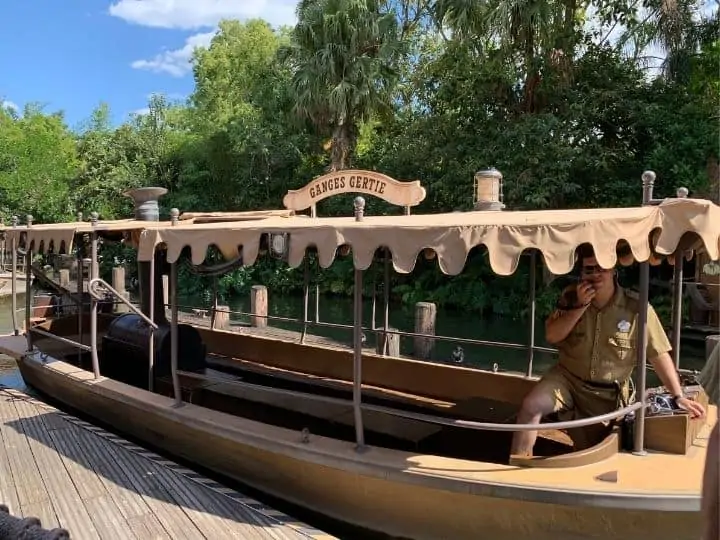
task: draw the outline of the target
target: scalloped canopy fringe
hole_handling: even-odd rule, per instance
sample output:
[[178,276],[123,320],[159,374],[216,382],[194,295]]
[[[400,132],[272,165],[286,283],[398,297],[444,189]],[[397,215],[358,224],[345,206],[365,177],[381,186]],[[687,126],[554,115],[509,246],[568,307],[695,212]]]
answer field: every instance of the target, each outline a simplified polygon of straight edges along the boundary
[[301,264],[309,249],[316,249],[321,267],[329,267],[333,262],[341,245],[351,248],[355,268],[365,270],[371,265],[379,248],[386,248],[391,252],[393,268],[399,273],[411,273],[419,256],[425,249],[434,252],[441,272],[451,275],[462,273],[470,251],[482,245],[486,250],[492,269],[498,275],[513,275],[523,253],[533,249],[540,252],[548,270],[555,275],[567,274],[574,267],[577,248],[584,244],[592,245],[600,265],[606,268],[635,261],[657,263],[661,257],[674,257],[675,252],[705,251],[711,260],[720,260],[720,207],[704,199],[667,199],[658,206],[594,209],[493,212],[475,212],[398,216],[365,216],[360,222],[351,217],[331,218],[312,218],[305,216],[270,216],[252,220],[199,223],[188,220],[173,226],[168,222],[146,222],[131,220],[97,223],[94,228],[88,223],[57,224],[5,229],[6,239],[16,238],[19,246],[29,242],[31,249],[38,251],[62,245],[69,251],[76,234],[97,231],[102,234],[122,231],[129,232],[138,248],[138,259],[148,261],[159,245],[166,247],[169,262],[175,262],[187,248],[195,265],[204,261],[211,246],[217,247],[228,261],[242,253],[243,265],[253,265],[259,253],[262,237],[266,234],[289,233],[288,263],[295,268]]

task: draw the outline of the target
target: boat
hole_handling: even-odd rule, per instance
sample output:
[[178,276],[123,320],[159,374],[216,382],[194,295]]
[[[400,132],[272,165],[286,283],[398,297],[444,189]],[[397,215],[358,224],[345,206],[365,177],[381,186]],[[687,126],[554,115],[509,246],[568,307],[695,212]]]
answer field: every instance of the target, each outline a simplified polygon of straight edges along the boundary
[[[385,321],[380,329],[362,328],[364,272],[379,263],[385,272],[411,273],[419,256],[436,261],[443,274],[462,273],[471,250],[484,248],[495,275],[514,274],[524,256],[530,260],[530,306],[533,314],[536,271],[541,262],[554,276],[573,272],[578,246],[592,244],[601,267],[640,264],[640,305],[647,305],[648,266],[703,252],[712,260],[720,259],[720,206],[684,196],[653,199],[654,173],[643,174],[643,204],[637,207],[551,211],[507,211],[478,187],[474,211],[427,215],[410,213],[426,196],[420,182],[402,182],[372,171],[342,171],[319,177],[284,198],[284,210],[244,214],[183,214],[172,208],[169,220],[159,220],[160,187],[130,191],[136,206],[134,219],[101,222],[95,214],[90,221],[18,227],[6,233],[18,247],[38,253],[53,249],[90,252],[90,309],[50,318],[21,335],[0,337],[0,350],[15,357],[25,382],[37,391],[141,441],[301,507],[362,528],[401,539],[653,539],[696,540],[701,535],[700,496],[707,435],[717,420],[717,410],[691,376],[684,377],[685,391],[707,407],[707,415],[699,420],[662,407],[662,388],[646,388],[646,357],[638,354],[635,403],[606,416],[567,422],[545,419],[533,457],[509,455],[511,432],[529,427],[514,423],[521,401],[539,380],[531,365],[537,347],[531,322],[529,345],[483,342],[488,346],[527,349],[528,370],[519,373],[429,362],[362,349],[362,332],[397,333]],[[311,256],[324,269],[344,255],[354,260],[355,306],[353,349],[256,333],[228,331],[180,321],[177,297],[178,265],[209,275],[252,264],[261,256],[275,256],[294,268],[307,263]],[[140,306],[134,306],[98,275],[97,256],[99,241],[125,241],[137,248]],[[401,215],[365,216],[365,201],[360,195],[353,201],[353,217],[318,217],[316,203],[338,193],[373,195],[404,209]],[[125,303],[129,313],[103,313],[100,304],[109,299]],[[168,274],[169,303],[164,300],[162,274]],[[679,360],[679,331],[673,333],[674,357]],[[676,316],[672,323],[677,331],[683,322]]]

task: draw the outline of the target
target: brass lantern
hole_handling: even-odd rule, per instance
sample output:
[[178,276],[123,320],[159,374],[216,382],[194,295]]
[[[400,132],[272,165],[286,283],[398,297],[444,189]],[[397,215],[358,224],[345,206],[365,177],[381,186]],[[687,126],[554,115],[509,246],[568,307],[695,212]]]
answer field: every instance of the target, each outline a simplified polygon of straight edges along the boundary
[[503,198],[503,176],[495,167],[490,169],[478,171],[474,177],[474,210],[490,211],[498,211],[504,209]]

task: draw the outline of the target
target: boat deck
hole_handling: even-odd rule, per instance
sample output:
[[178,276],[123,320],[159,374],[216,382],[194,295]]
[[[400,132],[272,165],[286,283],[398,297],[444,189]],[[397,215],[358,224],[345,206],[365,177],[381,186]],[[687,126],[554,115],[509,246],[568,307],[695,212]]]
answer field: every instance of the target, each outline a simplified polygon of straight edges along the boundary
[[8,506],[11,514],[17,517],[38,517],[46,530],[61,526],[68,530],[72,539],[230,539],[283,540],[309,538],[334,538],[266,506],[92,425],[57,410],[19,391],[2,388],[0,393],[0,502]]

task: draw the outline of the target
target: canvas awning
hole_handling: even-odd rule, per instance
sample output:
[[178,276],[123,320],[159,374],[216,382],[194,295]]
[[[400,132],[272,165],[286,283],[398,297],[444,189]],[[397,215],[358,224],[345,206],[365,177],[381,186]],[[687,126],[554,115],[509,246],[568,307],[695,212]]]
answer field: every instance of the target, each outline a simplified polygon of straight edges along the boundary
[[388,247],[396,272],[408,273],[413,270],[418,256],[425,248],[435,251],[442,272],[452,275],[460,273],[471,249],[485,245],[493,271],[500,275],[510,275],[515,271],[522,253],[531,249],[539,250],[549,271],[558,275],[569,273],[574,266],[576,249],[584,243],[592,244],[600,265],[609,269],[618,262],[618,245],[625,244],[636,261],[649,261],[654,254],[671,255],[678,249],[704,249],[712,259],[720,259],[720,207],[704,199],[668,199],[657,206],[625,208],[502,212],[463,212],[427,215],[391,216],[366,216],[361,222],[351,218],[270,217],[261,221],[210,223],[148,229],[140,235],[138,259],[149,260],[158,244],[166,245],[169,262],[175,262],[185,248],[189,248],[192,262],[198,265],[205,260],[209,247],[216,246],[228,260],[236,258],[242,252],[243,264],[252,265],[256,260],[263,234],[289,234],[288,263],[294,267],[301,263],[308,248],[316,248],[322,268],[331,266],[339,246],[350,245],[356,269],[368,269],[378,248]]
[[[138,232],[142,230],[167,227],[171,225],[171,221],[161,221],[155,222],[127,219],[123,220],[115,220],[99,221],[94,225],[88,221],[80,221],[63,223],[41,224],[34,224],[30,227],[25,226],[9,227],[5,229],[6,244],[10,242],[15,238],[18,246],[29,245],[32,251],[39,253],[52,251],[58,253],[67,253],[71,251],[75,235],[93,232],[97,232],[101,235],[111,233]],[[184,223],[192,223],[191,219]]]

